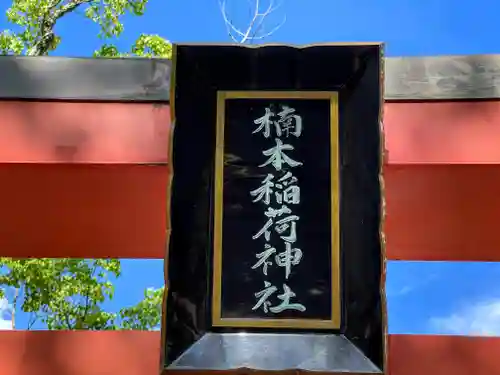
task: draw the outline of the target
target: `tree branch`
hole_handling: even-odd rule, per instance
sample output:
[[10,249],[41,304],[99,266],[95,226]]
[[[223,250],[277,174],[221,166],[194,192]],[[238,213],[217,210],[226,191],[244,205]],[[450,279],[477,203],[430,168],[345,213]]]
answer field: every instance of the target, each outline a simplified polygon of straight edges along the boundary
[[[283,1],[273,0],[269,0],[269,4],[266,10],[262,12],[260,11],[261,5],[260,0],[253,0],[253,10],[251,18],[245,30],[238,28],[229,18],[227,8],[227,0],[219,0],[219,8],[229,36],[233,41],[240,44],[249,43],[255,40],[261,40],[272,35],[286,23],[286,15],[282,21],[268,32],[264,34],[260,34],[260,30],[261,30],[265,20],[275,11],[282,6],[284,0]],[[250,0],[249,3],[252,4]]]
[[57,20],[61,18],[67,14],[77,9],[82,4],[94,2],[94,0],[71,0],[70,2],[58,9],[54,12],[53,21],[54,25]]
[[[83,313],[80,318],[82,320],[78,321],[78,319],[75,324],[75,328],[78,329],[83,329],[85,324],[84,323],[88,314],[90,305],[90,284],[86,287],[86,292],[84,296],[85,302],[84,310]],[[97,269],[97,265],[94,263],[90,276],[91,280],[93,278]]]
[[11,315],[12,329],[15,329],[15,322],[18,298],[19,296],[19,288],[15,288],[12,307]]
[[69,314],[67,313],[66,315],[65,313],[64,320],[67,326],[67,330],[71,330],[74,328],[71,326],[70,317],[69,319]]
[[31,56],[39,56],[46,55],[50,49],[55,38],[54,29],[57,20],[76,9],[83,4],[92,2],[95,0],[72,0],[59,8],[56,7],[61,4],[61,0],[55,0],[53,4],[48,8],[47,13],[41,20],[39,39],[34,44],[34,45],[27,50],[26,55]]
[[36,312],[31,312],[29,320],[27,330],[30,330],[37,320],[38,320],[39,316]]
[[272,30],[264,34],[258,35],[263,26],[265,20],[270,14],[274,12],[283,5],[283,1],[277,3],[273,0],[269,4],[268,8],[261,16],[255,28],[255,30],[251,39],[254,40],[259,40],[267,38],[273,34],[285,24],[286,20],[286,13],[281,22],[275,26]]

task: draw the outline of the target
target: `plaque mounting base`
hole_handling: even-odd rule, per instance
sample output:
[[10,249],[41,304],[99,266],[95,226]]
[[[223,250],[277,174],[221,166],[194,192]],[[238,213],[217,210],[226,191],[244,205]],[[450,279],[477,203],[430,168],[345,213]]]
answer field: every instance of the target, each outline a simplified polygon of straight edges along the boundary
[[297,371],[327,373],[365,374],[383,374],[358,348],[342,335],[310,334],[232,333],[207,333],[171,364],[166,369],[166,373],[179,371],[196,372],[247,370],[254,371]]

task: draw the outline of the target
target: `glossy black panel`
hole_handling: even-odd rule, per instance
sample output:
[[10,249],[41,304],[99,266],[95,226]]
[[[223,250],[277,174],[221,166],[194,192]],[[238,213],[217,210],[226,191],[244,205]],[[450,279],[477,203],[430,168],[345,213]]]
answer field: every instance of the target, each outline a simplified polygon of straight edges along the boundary
[[[284,46],[255,47],[233,46],[186,46],[176,47],[176,56],[173,106],[175,111],[175,126],[173,146],[173,170],[171,214],[172,231],[169,248],[168,267],[169,290],[166,313],[166,365],[175,370],[174,360],[182,358],[182,368],[205,366],[206,362],[188,356],[195,349],[204,353],[214,345],[212,333],[242,332],[242,328],[212,327],[212,276],[215,205],[214,194],[216,142],[217,92],[223,90],[337,91],[339,104],[340,226],[342,317],[340,330],[321,331],[334,341],[344,337],[358,349],[348,352],[360,358],[347,361],[328,352],[328,358],[338,358],[329,362],[326,371],[363,372],[364,356],[379,369],[384,370],[385,358],[384,338],[385,334],[384,300],[381,289],[384,266],[381,249],[380,225],[382,204],[379,177],[381,157],[381,138],[379,126],[379,115],[381,102],[380,45],[332,46],[313,46],[302,49]],[[232,267],[225,271],[223,286],[226,290],[233,285],[246,295],[254,290],[237,280],[237,274],[248,272],[249,261],[235,253]],[[295,360],[286,360],[285,353],[273,344],[269,348],[277,359],[269,368],[275,370],[289,369],[297,364]],[[293,283],[293,287],[308,289],[319,276],[303,267],[302,284]],[[318,338],[305,325],[303,329],[270,329],[275,335],[296,333]],[[257,353],[244,358],[256,358],[255,363],[230,362],[237,366],[260,368],[263,360]],[[324,145],[308,141],[304,155],[324,152]],[[210,355],[211,368],[225,368],[225,357],[216,358],[216,351]],[[246,229],[233,227],[229,231],[235,241],[247,237]],[[304,235],[301,245],[305,250],[313,247],[310,236]],[[326,174],[324,157],[319,156],[317,168]],[[318,197],[323,194],[320,187],[311,182],[311,190],[317,189]],[[323,205],[316,201],[318,217],[322,216]],[[258,345],[244,345],[245,350],[259,350]],[[248,153],[247,167],[257,162]],[[261,332],[262,328],[245,328],[246,332]],[[237,135],[231,142],[227,147],[237,147]],[[244,299],[244,312],[248,313],[249,301]],[[226,311],[240,311],[229,303]],[[228,194],[227,199],[234,199],[235,195]],[[310,192],[304,199],[313,199]]]
[[[327,99],[306,99],[286,98],[284,92],[281,98],[263,99],[232,97],[224,99],[226,119],[218,131],[224,132],[224,160],[223,175],[216,178],[223,178],[222,219],[222,243],[220,247],[222,258],[221,278],[216,281],[221,283],[221,319],[298,319],[331,320],[333,314],[339,315],[338,308],[332,312],[332,298],[339,299],[338,281],[332,284],[332,276],[338,277],[338,269],[331,270],[332,231],[338,228],[331,223],[330,138],[330,110],[332,103]],[[294,111],[288,127],[283,123],[272,124],[268,130],[264,124],[255,124],[256,119],[265,120],[267,115],[272,115],[270,121],[278,121],[284,107]],[[275,155],[265,155],[278,147],[284,149]],[[338,259],[338,242],[334,250]],[[260,92],[251,92],[258,97]]]

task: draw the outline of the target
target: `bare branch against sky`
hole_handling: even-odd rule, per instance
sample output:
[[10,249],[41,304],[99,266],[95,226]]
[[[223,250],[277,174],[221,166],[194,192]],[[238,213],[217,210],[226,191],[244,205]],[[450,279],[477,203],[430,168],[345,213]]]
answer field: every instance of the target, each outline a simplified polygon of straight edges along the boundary
[[[275,33],[286,21],[286,15],[272,27],[267,32],[264,23],[274,13],[283,6],[285,0],[247,0],[251,10],[250,12],[250,16],[247,23],[241,27],[234,22],[228,11],[228,4],[230,0],[219,0],[219,7],[230,38],[235,42],[241,44],[245,43],[250,44],[256,41],[264,39]],[[243,0],[238,0],[238,4],[243,4]]]

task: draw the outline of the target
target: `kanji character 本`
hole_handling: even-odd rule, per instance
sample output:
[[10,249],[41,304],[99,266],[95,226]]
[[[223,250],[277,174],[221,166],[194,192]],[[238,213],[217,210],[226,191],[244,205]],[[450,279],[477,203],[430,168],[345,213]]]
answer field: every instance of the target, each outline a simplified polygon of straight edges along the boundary
[[270,282],[266,281],[264,281],[264,286],[266,287],[262,290],[256,293],[254,293],[254,296],[259,299],[252,309],[254,311],[262,307],[263,310],[266,314],[268,311],[268,309],[271,304],[272,303],[268,301],[268,299],[271,295],[277,291],[277,287],[273,286]]
[[293,145],[285,144],[279,139],[275,138],[276,146],[273,147],[262,152],[265,156],[269,156],[268,160],[258,167],[263,167],[270,164],[274,166],[277,171],[280,171],[283,167],[284,164],[288,164],[291,167],[296,167],[302,165],[302,162],[295,161],[285,154],[284,151],[289,151],[294,149]]
[[263,204],[269,205],[270,201],[270,197],[273,191],[274,184],[271,180],[275,177],[271,174],[268,174],[267,176],[262,182],[260,187],[250,192],[251,197],[252,196],[256,198],[251,202],[257,202],[262,200]]
[[258,259],[258,261],[250,268],[255,269],[261,266],[262,266],[262,270],[263,274],[267,276],[267,268],[272,265],[272,262],[267,259],[276,252],[276,249],[268,244],[265,244],[265,250],[259,254],[255,254]]
[[290,204],[300,204],[300,187],[294,184],[299,180],[290,172],[286,172],[285,175],[278,179],[277,183],[274,185],[278,189],[284,189],[281,191],[275,191],[275,197],[277,202],[280,203],[284,202]]
[[277,122],[280,126],[280,133],[284,132],[287,138],[291,134],[298,138],[301,134],[302,130],[302,117],[293,113],[295,113],[295,109],[285,105],[280,106],[282,110],[278,114],[279,118]]
[[275,123],[272,119],[275,115],[275,113],[271,111],[271,109],[266,107],[265,110],[265,114],[261,117],[253,121],[256,125],[260,125],[251,133],[254,134],[263,130],[263,134],[265,138],[269,138],[271,131],[271,125],[275,125],[276,130],[278,138],[280,135],[281,137],[281,130],[277,123]]
[[299,264],[302,257],[302,253],[301,249],[296,248],[292,248],[292,244],[289,242],[285,242],[285,251],[282,252],[276,255],[275,258],[276,264],[281,267],[285,267],[285,277],[287,280],[291,272],[291,267]]
[[297,295],[285,284],[283,284],[283,290],[284,290],[283,294],[276,296],[282,301],[279,305],[268,308],[273,313],[279,313],[285,310],[296,310],[302,312],[306,311],[306,307],[299,303],[290,303],[290,299]]

